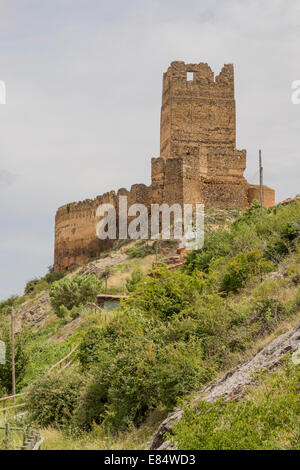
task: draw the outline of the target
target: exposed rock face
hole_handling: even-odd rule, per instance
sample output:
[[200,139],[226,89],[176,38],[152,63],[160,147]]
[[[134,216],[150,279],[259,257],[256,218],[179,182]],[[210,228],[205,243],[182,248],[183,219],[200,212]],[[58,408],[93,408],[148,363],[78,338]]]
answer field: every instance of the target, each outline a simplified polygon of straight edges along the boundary
[[42,321],[46,319],[47,312],[50,308],[49,292],[45,291],[40,293],[34,298],[27,301],[22,304],[17,308],[15,313],[16,331],[20,330],[22,326],[27,325],[41,324]]
[[[235,400],[240,398],[245,394],[247,386],[251,384],[255,379],[253,374],[259,371],[268,370],[270,371],[280,364],[285,354],[294,352],[299,349],[300,335],[300,321],[290,331],[278,337],[265,347],[250,360],[240,365],[217,381],[201,390],[195,397],[193,402],[202,399],[208,402],[213,402],[222,396],[227,400]],[[170,443],[164,440],[165,433],[171,433],[172,426],[182,418],[183,413],[182,409],[178,408],[164,420],[157,431],[148,444],[150,450],[159,450],[170,448]]]
[[[96,225],[100,218],[96,216],[97,207],[101,204],[111,204],[116,208],[117,220],[119,212],[119,196],[128,196],[128,207],[135,203],[144,204],[149,211],[151,204],[203,204],[207,207],[222,207],[245,208],[255,199],[259,199],[259,187],[254,185],[249,186],[243,175],[246,167],[246,150],[236,150],[236,117],[234,91],[234,72],[232,63],[225,65],[217,77],[206,63],[186,64],[182,62],[172,62],[163,78],[160,143],[160,157],[152,159],[152,181],[150,186],[139,184],[133,185],[129,191],[123,188],[116,192],[112,191],[94,199],[66,205],[57,210],[55,225],[55,255],[54,266],[56,271],[62,271],[86,263],[90,258],[98,256],[100,251],[111,247],[112,240],[98,240],[96,233]],[[274,205],[274,190],[264,186],[264,202],[267,207]]]
[[102,275],[105,271],[106,268],[115,266],[122,263],[128,259],[128,255],[125,253],[119,253],[117,254],[111,254],[105,258],[104,259],[100,259],[89,263],[78,271],[78,274],[83,275],[95,274],[98,277]]

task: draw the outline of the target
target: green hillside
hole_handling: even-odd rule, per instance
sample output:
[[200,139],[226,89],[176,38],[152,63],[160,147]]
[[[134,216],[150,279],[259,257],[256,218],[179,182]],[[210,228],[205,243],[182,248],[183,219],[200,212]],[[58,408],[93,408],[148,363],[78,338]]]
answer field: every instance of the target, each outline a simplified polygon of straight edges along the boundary
[[[106,254],[86,267],[63,277],[50,270],[46,277],[27,284],[24,297],[10,299],[0,304],[0,338],[6,340],[8,352],[6,366],[0,366],[0,395],[11,394],[9,316],[12,305],[16,308],[16,317],[22,318],[16,336],[17,392],[27,390],[25,421],[40,431],[45,438],[43,449],[136,449],[146,447],[146,442],[158,425],[177,404],[184,402],[196,392],[254,354],[278,335],[292,327],[300,318],[300,202],[296,201],[262,211],[256,202],[242,214],[224,210],[209,216],[204,249],[189,253],[184,264],[176,270],[169,270],[163,262],[156,263],[157,251],[152,243],[135,243],[116,250],[108,256],[120,257],[120,262],[103,267]],[[197,414],[187,406],[185,418],[176,426],[174,438],[181,449],[266,449],[296,449],[299,442],[299,411],[296,406],[299,381],[297,370],[288,358],[282,367],[261,377],[258,384],[239,402],[210,404],[199,401]],[[130,294],[119,307],[109,312],[102,312],[93,306],[96,294],[104,289],[106,274],[108,278],[108,291]],[[46,374],[49,367],[77,346],[71,365],[60,373]],[[176,244],[169,241],[162,247],[158,262],[175,252]],[[30,316],[30,312],[36,312],[41,294],[46,306],[41,312]]]

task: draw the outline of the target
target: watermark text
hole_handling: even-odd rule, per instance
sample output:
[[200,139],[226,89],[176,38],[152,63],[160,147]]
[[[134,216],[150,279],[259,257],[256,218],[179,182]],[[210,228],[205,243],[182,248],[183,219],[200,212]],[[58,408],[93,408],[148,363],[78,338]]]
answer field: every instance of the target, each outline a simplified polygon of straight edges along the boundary
[[0,104],[6,104],[6,85],[4,81],[0,80]]

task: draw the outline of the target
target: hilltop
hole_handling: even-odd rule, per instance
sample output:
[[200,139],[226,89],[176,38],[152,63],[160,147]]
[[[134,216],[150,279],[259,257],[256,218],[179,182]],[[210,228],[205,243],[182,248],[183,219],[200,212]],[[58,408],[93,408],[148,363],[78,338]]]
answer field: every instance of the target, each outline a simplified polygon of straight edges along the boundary
[[[249,361],[279,336],[293,329],[300,321],[300,202],[295,200],[287,204],[261,210],[255,202],[245,211],[225,209],[212,210],[207,213],[204,249],[189,253],[179,269],[168,269],[168,264],[176,258],[177,241],[162,241],[158,247],[154,241],[137,241],[118,245],[70,273],[55,273],[52,268],[44,278],[29,281],[22,298],[12,298],[0,304],[0,331],[8,346],[7,364],[0,367],[0,396],[11,393],[10,368],[9,315],[11,306],[16,308],[17,392],[27,391],[25,420],[38,429],[45,438],[43,448],[48,449],[132,449],[145,448],[150,437],[180,400],[185,416],[173,431],[179,449],[187,448],[187,437],[195,448],[267,448],[296,449],[299,441],[296,393],[299,382],[297,367],[290,358],[290,350],[278,349],[279,358],[275,368],[267,367],[251,385],[247,384],[240,400],[226,405],[222,402],[206,403],[202,394],[225,376]],[[95,305],[96,294],[104,291],[106,277],[108,293],[130,294],[116,309],[100,311]],[[46,374],[47,370],[76,347],[66,370]],[[246,421],[248,425],[243,441],[237,443],[237,433]],[[222,431],[215,433],[223,422],[221,416],[227,419]],[[286,413],[288,403],[292,403],[290,412]],[[278,415],[280,403],[284,412]],[[234,416],[241,416],[239,425]],[[192,412],[196,405],[200,413]],[[207,412],[212,419],[204,419]],[[256,416],[261,416],[258,427]]]

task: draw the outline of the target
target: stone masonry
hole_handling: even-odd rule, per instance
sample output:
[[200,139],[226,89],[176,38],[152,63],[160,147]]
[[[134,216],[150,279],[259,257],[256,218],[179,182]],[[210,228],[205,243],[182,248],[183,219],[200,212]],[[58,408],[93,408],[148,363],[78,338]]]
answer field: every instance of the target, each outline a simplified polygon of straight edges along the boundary
[[[151,204],[189,204],[202,203],[207,207],[216,207],[245,208],[255,199],[259,199],[259,185],[249,185],[243,175],[246,167],[246,150],[236,150],[236,117],[234,91],[234,72],[232,63],[225,65],[217,77],[206,63],[194,64],[187,64],[177,61],[172,63],[163,77],[163,85],[161,115],[160,150],[160,157],[152,159],[152,182],[150,186],[134,184],[129,191],[123,188],[116,192],[112,191],[92,200],[68,204],[58,209],[56,216],[55,231],[55,257],[54,266],[57,271],[66,270],[85,263],[92,257],[98,256],[100,251],[109,248],[113,242],[109,240],[99,240],[96,235],[96,208],[103,203],[112,203],[118,212],[118,200],[120,195],[128,195],[128,206],[135,203],[143,203],[150,209]],[[273,189],[264,186],[264,203],[266,207],[274,205],[275,193]]]

